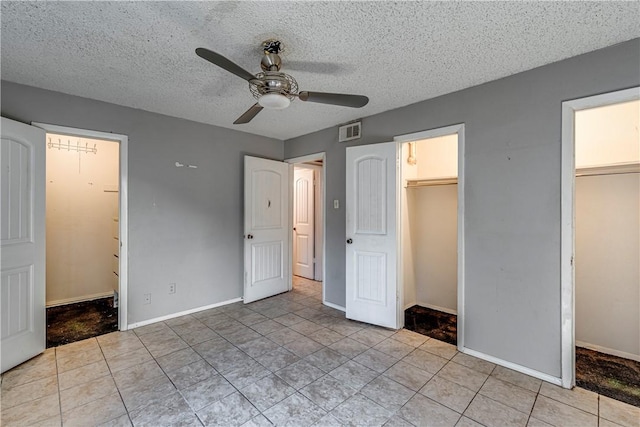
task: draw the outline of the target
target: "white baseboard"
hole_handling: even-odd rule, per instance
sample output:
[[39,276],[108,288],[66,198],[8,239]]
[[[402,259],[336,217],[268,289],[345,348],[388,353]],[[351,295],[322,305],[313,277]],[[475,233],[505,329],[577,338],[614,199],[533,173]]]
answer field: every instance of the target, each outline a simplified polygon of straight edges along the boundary
[[416,305],[435,310],[443,312],[448,314],[457,315],[457,310],[448,308],[442,307],[435,305],[422,302],[417,302]]
[[163,321],[182,316],[218,307],[242,301],[241,297],[221,302],[184,311],[163,316],[130,324],[129,324],[127,329],[132,329]]
[[640,362],[640,355],[635,354],[604,347],[597,345],[588,343],[581,341],[576,340],[576,346],[615,356],[636,361]]
[[463,353],[470,355],[513,370],[542,380],[558,386],[562,386],[562,379],[548,374],[510,362],[470,349],[462,347],[458,349]]
[[346,312],[346,308],[329,302],[325,301],[322,303],[327,306],[338,310],[344,312]]
[[51,301],[46,303],[47,308],[75,303],[89,301],[113,296],[115,291],[111,290],[111,291],[72,298],[63,299]]

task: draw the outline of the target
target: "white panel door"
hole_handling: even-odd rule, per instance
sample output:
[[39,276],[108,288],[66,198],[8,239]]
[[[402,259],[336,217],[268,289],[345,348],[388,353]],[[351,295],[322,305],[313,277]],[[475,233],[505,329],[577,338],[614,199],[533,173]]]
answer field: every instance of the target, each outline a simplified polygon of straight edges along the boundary
[[396,329],[398,325],[397,282],[397,237],[396,210],[397,178],[397,144],[394,142],[346,148],[346,318]]
[[0,265],[1,276],[0,289],[0,371],[3,372],[43,352],[46,344],[45,291],[45,132],[41,129],[2,118],[0,150],[0,185],[1,189],[0,210],[0,242],[2,254]]
[[293,194],[294,198],[293,221],[294,226],[293,235],[293,274],[314,280],[314,215],[314,170],[305,168],[295,167],[294,174]]
[[244,174],[245,184],[245,226],[244,245],[245,269],[244,302],[247,303],[288,291],[290,282],[289,243],[289,165],[281,162],[245,156],[245,170]]

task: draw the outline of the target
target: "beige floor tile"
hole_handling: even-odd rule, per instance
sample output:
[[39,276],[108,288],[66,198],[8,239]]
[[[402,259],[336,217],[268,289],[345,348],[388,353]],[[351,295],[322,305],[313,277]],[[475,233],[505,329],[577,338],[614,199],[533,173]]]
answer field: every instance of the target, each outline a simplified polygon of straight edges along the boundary
[[500,366],[496,366],[491,375],[497,378],[510,383],[529,390],[537,393],[541,387],[542,381],[538,379],[529,376],[507,368]]
[[394,357],[378,351],[372,348],[356,356],[353,360],[379,373],[382,373],[398,362],[398,359]]
[[165,331],[170,328],[163,322],[158,322],[152,324],[140,327],[133,329],[133,332],[139,337],[147,334],[154,333],[161,331]]
[[275,350],[260,356],[254,359],[271,371],[275,372],[288,366],[300,360],[300,358],[294,354],[284,348],[280,347]]
[[37,422],[31,425],[31,427],[60,427],[62,424],[62,418],[60,414],[59,414],[49,418],[45,419]]
[[399,359],[404,357],[413,351],[414,351],[414,347],[404,343],[395,340],[391,338],[388,338],[373,347],[377,350]]
[[457,354],[457,347],[453,345],[440,341],[433,339],[429,339],[423,344],[419,348],[422,350],[432,353],[449,360]]
[[640,426],[640,408],[603,396],[600,396],[600,417],[626,427],[636,427]]
[[2,390],[9,388],[57,375],[55,352],[48,352],[35,357],[3,374],[2,379]]
[[299,357],[303,358],[322,349],[325,346],[311,339],[306,337],[303,337],[298,340],[293,341],[285,344],[282,346]]
[[433,375],[419,368],[401,361],[400,361],[383,373],[384,375],[416,392],[422,388],[432,377]]
[[91,338],[79,341],[68,344],[63,345],[55,348],[56,350],[56,359],[66,358],[70,357],[75,356],[81,353],[85,353],[90,351],[99,349],[98,342],[96,338]]
[[526,426],[530,414],[523,413],[487,397],[478,394],[471,403],[464,413],[465,416],[486,426],[504,427],[511,426]]
[[347,385],[357,390],[359,390],[379,375],[377,372],[365,366],[353,361],[349,361],[328,373],[330,375]]
[[5,427],[16,426],[22,427],[42,421],[56,416],[60,414],[59,398],[57,393],[37,399],[6,409],[3,406],[0,418],[0,424]]
[[442,368],[436,375],[440,377],[463,386],[474,391],[478,391],[488,377],[488,375],[474,370],[458,364],[454,362],[450,362]]
[[198,416],[205,425],[238,426],[248,421],[259,414],[259,411],[237,391],[221,399],[198,411]]
[[402,359],[403,361],[426,371],[433,374],[437,373],[443,367],[448,363],[448,360],[437,355],[418,349],[416,349]]
[[[415,427],[410,423],[402,418],[398,415],[393,415],[384,425],[384,427]],[[336,426],[341,426],[341,424],[336,424]]]
[[110,374],[107,364],[104,360],[100,360],[100,361],[62,373],[58,377],[60,390],[65,390],[78,385],[92,381]]
[[410,345],[414,347],[418,347],[426,342],[430,338],[426,336],[406,329],[402,329],[390,337],[404,343]]
[[118,388],[121,389],[132,387],[139,383],[144,379],[148,379],[160,376],[166,376],[155,360],[136,365],[128,369],[118,371],[113,373],[113,377]]
[[451,360],[454,362],[462,365],[482,373],[491,374],[494,369],[495,369],[496,365],[490,362],[462,353],[457,353]]
[[129,413],[131,420],[135,426],[181,426],[194,425],[197,420],[195,413],[189,406],[178,392],[165,397],[161,402],[157,402],[137,409]]
[[323,345],[328,346],[344,338],[344,336],[328,328],[322,327],[322,328],[308,335],[308,337],[319,343]]
[[350,335],[349,338],[360,342],[370,347],[374,346],[385,340],[387,337],[373,329],[366,328],[358,331]]
[[[527,427],[552,427],[552,425],[533,417],[530,417],[528,423],[527,422]],[[601,422],[599,427],[604,427]]]
[[437,376],[431,379],[419,392],[424,395],[437,402],[462,414],[477,393],[460,385]]
[[155,359],[156,361],[165,372],[174,371],[185,366],[202,360],[202,357],[190,347],[183,349]]
[[3,410],[35,400],[50,395],[58,393],[58,380],[56,375],[10,388],[5,388],[3,383],[1,398],[1,402],[0,406]]
[[530,391],[512,384],[505,382],[494,377],[489,377],[478,393],[525,413],[530,413],[533,407],[536,397],[536,393]]
[[329,348],[326,347],[304,358],[305,361],[318,368],[325,372],[329,372],[338,367],[349,360],[349,358],[338,353]]
[[104,360],[103,354],[95,339],[92,340],[96,345],[87,346],[86,351],[76,351],[72,353],[67,352],[64,357],[56,357],[57,365],[57,370],[58,374]]
[[297,390],[313,382],[317,379],[325,375],[325,372],[315,367],[305,360],[299,360],[299,361],[276,372],[276,375],[289,384],[289,385]]
[[124,414],[98,425],[98,427],[131,427],[132,425],[131,421],[128,414]]
[[483,427],[483,425],[467,417],[462,416],[458,422],[455,427]]
[[370,382],[361,389],[360,393],[385,408],[393,412],[397,411],[410,399],[415,395],[416,392],[385,376],[381,375]]
[[176,392],[176,389],[172,382],[164,375],[148,378],[143,378],[138,381],[132,386],[128,388],[119,389],[123,401],[128,411],[131,411],[140,407],[148,405],[161,400],[167,396]]
[[253,363],[225,373],[223,375],[232,385],[238,389],[243,388],[272,373],[259,363],[254,361]]
[[547,423],[558,427],[574,425],[583,427],[598,426],[598,418],[594,415],[588,413],[573,407],[548,398],[538,394],[531,416]]
[[60,401],[63,414],[64,413],[72,409],[117,392],[117,388],[113,379],[110,375],[107,375],[87,383],[81,384],[62,391],[60,393]]
[[346,425],[355,426],[383,426],[393,414],[393,412],[384,408],[361,394],[356,394],[335,408],[331,413],[335,418]]
[[598,413],[598,394],[578,387],[568,390],[546,382],[543,382],[540,390],[540,394],[590,413],[597,415]]
[[206,361],[202,359],[172,371],[168,371],[166,374],[179,391],[218,374]]
[[261,411],[264,411],[278,403],[291,395],[295,393],[295,389],[291,387],[281,379],[273,374],[271,374],[241,389],[240,391],[255,407]]
[[122,338],[109,340],[105,342],[99,341],[103,354],[108,361],[111,358],[145,348],[143,344],[135,334],[122,334]]
[[63,412],[62,416],[64,427],[71,426],[85,427],[91,425],[98,425],[115,419],[127,413],[119,394],[115,393],[98,400],[93,401],[85,405],[77,407],[67,412]]
[[371,347],[359,341],[354,340],[349,337],[346,337],[328,346],[330,349],[339,353],[344,356],[349,358],[353,358],[362,353]]
[[404,419],[416,426],[455,426],[461,416],[460,414],[420,394],[417,394],[397,413]]
[[229,395],[235,391],[235,389],[225,378],[220,375],[215,375],[205,380],[195,384],[181,391],[181,393],[189,404],[191,408],[197,411]]

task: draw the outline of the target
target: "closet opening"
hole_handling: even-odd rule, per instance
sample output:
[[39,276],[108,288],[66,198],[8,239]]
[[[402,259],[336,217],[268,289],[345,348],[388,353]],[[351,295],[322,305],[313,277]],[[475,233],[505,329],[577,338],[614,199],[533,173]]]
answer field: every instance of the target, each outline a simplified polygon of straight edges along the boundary
[[119,330],[120,262],[120,143],[115,141],[48,132],[46,136],[46,279],[47,347],[53,347]]
[[296,291],[324,302],[324,270],[323,266],[324,252],[324,166],[324,153],[287,160],[292,165],[292,216],[291,246],[292,250],[291,264],[292,268],[292,287]]
[[405,328],[454,345],[462,345],[458,338],[459,272],[458,247],[459,214],[458,203],[459,196],[458,175],[460,129],[446,128],[421,138],[401,143],[400,152],[400,264],[400,285],[402,289]]
[[628,101],[576,111],[574,116],[575,172],[575,224],[575,329],[576,385],[640,407],[640,134],[640,100]]

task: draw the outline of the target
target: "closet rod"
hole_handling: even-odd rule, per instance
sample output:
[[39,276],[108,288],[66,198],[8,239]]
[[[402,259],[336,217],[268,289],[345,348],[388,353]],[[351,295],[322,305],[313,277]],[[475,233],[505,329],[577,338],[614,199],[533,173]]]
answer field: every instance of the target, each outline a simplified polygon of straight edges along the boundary
[[595,176],[614,175],[636,173],[640,173],[640,163],[623,163],[619,164],[600,166],[584,167],[576,169],[576,177],[589,176]]
[[407,180],[406,188],[413,188],[429,186],[452,185],[457,184],[457,177],[451,177],[447,178],[422,179]]

